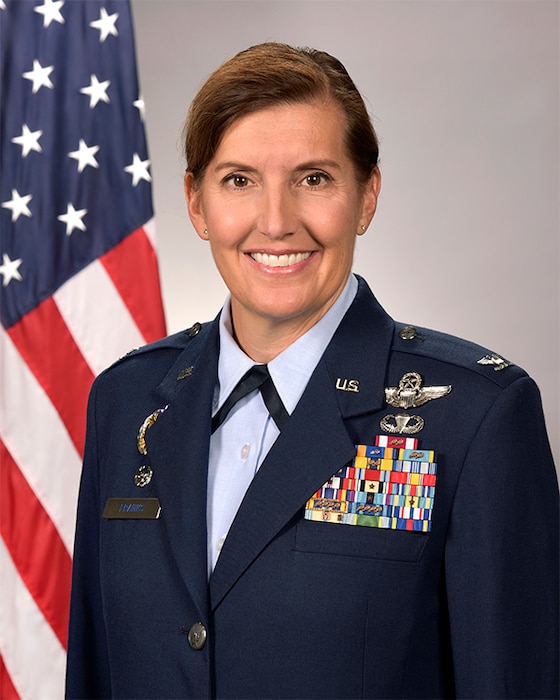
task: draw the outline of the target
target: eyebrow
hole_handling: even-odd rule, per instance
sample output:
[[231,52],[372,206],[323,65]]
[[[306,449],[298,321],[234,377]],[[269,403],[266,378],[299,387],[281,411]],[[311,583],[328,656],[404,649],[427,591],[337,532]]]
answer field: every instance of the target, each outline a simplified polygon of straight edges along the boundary
[[[341,166],[335,161],[328,159],[318,159],[316,160],[311,160],[297,165],[293,171],[297,172],[316,169],[331,168],[339,170]],[[224,170],[241,171],[249,173],[256,173],[258,169],[240,162],[230,161],[224,161],[215,166],[214,171],[217,172]]]
[[256,172],[256,169],[251,167],[252,166],[245,165],[239,162],[229,161],[224,161],[226,162],[219,163],[215,166],[214,171],[228,170],[235,171],[240,170],[246,172]]

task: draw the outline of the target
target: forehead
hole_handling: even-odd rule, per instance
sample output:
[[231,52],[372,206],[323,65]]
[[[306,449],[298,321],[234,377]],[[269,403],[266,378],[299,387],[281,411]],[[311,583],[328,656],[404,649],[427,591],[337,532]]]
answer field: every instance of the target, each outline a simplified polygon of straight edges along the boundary
[[224,133],[214,157],[214,162],[238,153],[245,153],[268,158],[271,154],[300,155],[303,161],[310,156],[320,157],[321,155],[340,158],[346,158],[345,136],[346,118],[341,108],[334,102],[321,100],[306,103],[288,104],[274,106],[245,115],[233,122]]

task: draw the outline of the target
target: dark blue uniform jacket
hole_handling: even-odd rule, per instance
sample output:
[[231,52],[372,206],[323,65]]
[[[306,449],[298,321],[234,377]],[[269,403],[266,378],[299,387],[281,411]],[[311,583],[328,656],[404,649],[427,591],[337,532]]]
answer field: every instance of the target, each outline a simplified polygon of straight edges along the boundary
[[[67,691],[68,698],[558,698],[558,490],[537,387],[520,367],[477,364],[489,350],[425,328],[405,332],[381,308],[362,279],[358,294],[317,366],[300,401],[246,493],[209,582],[206,563],[206,493],[211,407],[217,373],[218,321],[167,338],[124,357],[96,380],[90,396],[87,440],[78,514],[68,658]],[[437,476],[430,531],[395,530],[304,519],[304,507],[309,498],[356,455],[356,445],[373,445],[383,418],[401,413],[415,417],[403,423],[424,426],[415,436],[420,448],[437,452]],[[449,394],[408,409],[393,408],[386,401],[385,388],[398,386],[404,374],[419,373],[424,387],[451,386]],[[108,518],[102,516],[108,498],[127,504],[133,499],[158,498],[161,516]],[[167,406],[144,432],[146,455],[139,453],[137,435],[147,416]],[[138,487],[133,480],[138,467],[147,465],[154,471],[149,485]]]

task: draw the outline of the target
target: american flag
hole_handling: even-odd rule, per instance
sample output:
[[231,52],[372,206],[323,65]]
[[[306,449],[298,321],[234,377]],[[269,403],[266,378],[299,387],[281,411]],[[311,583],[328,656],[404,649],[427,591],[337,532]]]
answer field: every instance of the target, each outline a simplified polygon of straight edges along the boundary
[[151,176],[143,123],[144,105],[138,89],[130,8],[127,0],[0,0],[0,296],[0,697],[37,700],[63,697],[74,521],[85,431],[85,410],[88,392],[95,375],[125,352],[165,334],[152,220]]

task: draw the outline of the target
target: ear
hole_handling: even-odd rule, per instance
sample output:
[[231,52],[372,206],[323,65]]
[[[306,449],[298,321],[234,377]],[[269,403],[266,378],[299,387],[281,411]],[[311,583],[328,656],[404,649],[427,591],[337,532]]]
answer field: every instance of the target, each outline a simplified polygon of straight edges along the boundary
[[199,237],[204,240],[208,240],[208,236],[203,212],[201,190],[196,184],[193,174],[187,171],[184,177],[184,190],[190,219]]
[[366,227],[363,229],[364,233],[371,222],[376,211],[378,198],[381,186],[381,175],[378,167],[376,166],[364,187],[363,199],[362,226]]

